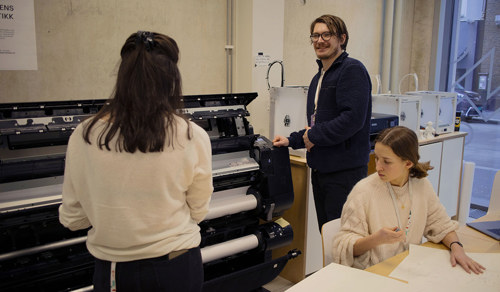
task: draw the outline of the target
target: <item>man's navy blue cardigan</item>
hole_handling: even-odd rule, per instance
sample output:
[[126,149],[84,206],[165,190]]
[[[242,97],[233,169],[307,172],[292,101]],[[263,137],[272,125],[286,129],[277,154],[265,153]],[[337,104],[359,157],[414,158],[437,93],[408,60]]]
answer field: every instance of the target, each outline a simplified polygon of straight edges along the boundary
[[[323,79],[317,104],[315,124],[308,132],[308,138],[315,145],[307,155],[307,162],[310,167],[320,172],[325,173],[366,166],[369,160],[370,144],[369,136],[372,102],[371,95],[372,85],[368,72],[361,62],[353,58],[349,58],[347,53],[343,52],[334,62],[330,68],[324,73]],[[307,101],[307,116],[309,127],[311,124],[311,116],[314,112],[314,99],[322,67],[321,61],[317,60],[319,67],[318,73],[313,77],[309,87]],[[303,136],[305,129],[289,135],[290,146],[294,149],[305,147]]]

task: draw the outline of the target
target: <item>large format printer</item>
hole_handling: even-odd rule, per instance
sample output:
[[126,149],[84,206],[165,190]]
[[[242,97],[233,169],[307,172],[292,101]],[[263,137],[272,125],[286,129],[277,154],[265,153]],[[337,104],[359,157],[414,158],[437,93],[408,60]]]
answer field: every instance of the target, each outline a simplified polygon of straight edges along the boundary
[[[287,147],[275,148],[267,138],[254,133],[246,118],[249,114],[245,107],[257,97],[256,93],[185,96],[182,113],[206,130],[211,139],[213,159],[213,178],[214,190],[208,215],[200,224],[202,254],[205,276],[204,291],[249,291],[257,289],[275,278],[285,266],[288,260],[297,256],[301,251],[292,250],[286,255],[273,259],[271,250],[290,244],[293,237],[292,227],[279,216],[293,204],[293,190],[288,152]],[[92,291],[93,258],[87,251],[85,244],[87,230],[72,232],[62,226],[58,220],[58,207],[60,203],[67,141],[77,124],[97,112],[107,100],[79,100],[77,101],[18,103],[0,104],[0,291]]]

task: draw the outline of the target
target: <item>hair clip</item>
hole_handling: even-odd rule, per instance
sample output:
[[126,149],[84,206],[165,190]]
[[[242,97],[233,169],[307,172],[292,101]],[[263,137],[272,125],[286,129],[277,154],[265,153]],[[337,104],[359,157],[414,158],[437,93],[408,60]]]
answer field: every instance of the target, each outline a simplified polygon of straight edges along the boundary
[[154,35],[152,32],[146,31],[138,31],[137,33],[136,40],[136,44],[140,44],[141,42],[145,45],[146,49],[148,52],[152,50],[154,48],[155,42],[153,39]]

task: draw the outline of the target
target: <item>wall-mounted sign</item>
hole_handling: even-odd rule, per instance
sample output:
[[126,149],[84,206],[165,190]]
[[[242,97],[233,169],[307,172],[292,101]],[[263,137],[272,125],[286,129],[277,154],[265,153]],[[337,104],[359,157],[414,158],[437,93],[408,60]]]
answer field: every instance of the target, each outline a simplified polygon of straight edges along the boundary
[[255,56],[255,60],[254,67],[263,66],[268,66],[270,62],[270,56],[262,52],[258,52],[257,56]]
[[33,0],[0,0],[0,70],[37,70],[36,36],[35,31],[34,4]]

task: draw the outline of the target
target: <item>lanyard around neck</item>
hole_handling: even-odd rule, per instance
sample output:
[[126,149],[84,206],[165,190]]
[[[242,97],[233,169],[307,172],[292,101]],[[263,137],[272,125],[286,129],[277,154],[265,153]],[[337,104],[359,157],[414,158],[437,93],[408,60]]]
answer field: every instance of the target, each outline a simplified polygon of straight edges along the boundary
[[[397,205],[395,194],[390,182],[386,182],[387,186],[389,190],[393,203],[394,209],[395,210],[398,222],[398,226],[401,230],[402,226],[400,218],[399,209]],[[411,180],[409,177],[408,182],[408,188],[410,203],[410,210],[407,225],[406,224],[405,233],[407,237],[409,229],[411,222],[411,217],[412,211],[411,213],[412,203],[412,191],[410,182]]]
[[319,78],[317,88],[316,90],[314,104],[315,104],[314,111],[315,112],[316,112],[317,106],[317,104],[321,87],[324,74],[325,74],[325,72],[322,68],[321,71],[320,76]]

